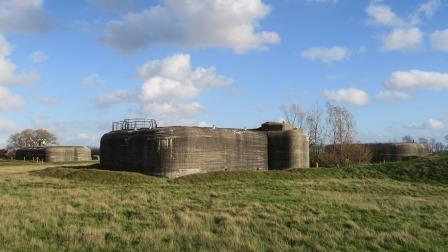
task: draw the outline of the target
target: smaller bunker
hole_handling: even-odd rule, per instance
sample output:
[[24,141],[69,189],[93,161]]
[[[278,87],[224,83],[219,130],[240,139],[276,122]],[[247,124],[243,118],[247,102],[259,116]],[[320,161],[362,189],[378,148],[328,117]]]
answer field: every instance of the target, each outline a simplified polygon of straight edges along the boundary
[[[427,156],[431,154],[431,149],[428,144],[418,143],[356,143],[348,145],[352,146],[361,146],[366,148],[372,153],[371,163],[394,162],[404,161],[419,157],[423,157]],[[327,145],[324,150],[332,150],[334,147],[334,145]]]
[[368,144],[364,144],[373,152],[373,157],[372,161],[377,163],[380,162],[390,162],[405,161],[413,158],[420,157],[428,156],[431,152],[431,148],[428,144],[418,143],[372,143]]
[[16,151],[16,160],[42,160],[46,162],[57,162],[80,161],[92,161],[91,151],[88,147],[74,146],[51,146],[49,147],[42,147],[26,148],[20,149]]

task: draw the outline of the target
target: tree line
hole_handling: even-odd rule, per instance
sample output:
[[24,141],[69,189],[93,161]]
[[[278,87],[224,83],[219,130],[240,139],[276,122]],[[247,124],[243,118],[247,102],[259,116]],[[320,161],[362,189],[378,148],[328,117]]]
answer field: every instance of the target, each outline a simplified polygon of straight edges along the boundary
[[11,135],[10,135],[8,140],[8,144],[4,150],[0,151],[0,155],[4,158],[15,158],[15,153],[17,149],[26,148],[30,148],[37,147],[45,143],[45,145],[58,145],[58,139],[56,135],[44,129],[35,129],[37,130],[30,129],[26,129],[22,131]]
[[[317,104],[308,112],[304,111],[299,104],[293,103],[282,107],[283,114],[287,122],[297,128],[307,132],[309,138],[310,158],[311,166],[315,167],[322,166],[334,166],[338,167],[356,164],[363,164],[371,162],[373,155],[369,148],[361,144],[357,139],[357,126],[356,121],[352,113],[346,108],[342,106],[337,106],[327,102],[324,108]],[[419,139],[420,142],[429,144],[434,152],[447,151],[448,143],[448,134],[445,138],[447,144],[446,146],[432,138],[428,140],[424,138]],[[402,141],[409,142],[416,142],[409,136],[405,136]]]

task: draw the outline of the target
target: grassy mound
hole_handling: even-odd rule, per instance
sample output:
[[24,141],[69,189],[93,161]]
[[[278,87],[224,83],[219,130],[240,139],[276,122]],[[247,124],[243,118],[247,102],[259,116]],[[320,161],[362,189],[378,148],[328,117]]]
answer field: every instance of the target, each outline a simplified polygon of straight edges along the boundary
[[63,167],[48,168],[43,170],[35,171],[31,172],[32,174],[44,177],[50,177],[62,179],[68,179],[72,180],[88,182],[104,184],[128,184],[149,183],[161,180],[154,177],[143,175],[143,174],[127,172],[119,172],[94,169],[96,165],[79,168]]
[[245,181],[257,179],[280,179],[285,180],[308,179],[334,178],[341,179],[388,178],[403,181],[414,181],[443,183],[448,184],[448,154],[441,154],[433,155],[429,157],[416,159],[404,162],[400,162],[380,164],[357,166],[339,169],[335,168],[303,169],[294,169],[283,171],[270,171],[260,172],[244,171],[222,172],[216,172],[205,174],[196,174],[183,177],[176,179],[177,182],[204,182],[225,181],[234,180]]
[[374,170],[387,176],[393,179],[408,181],[436,182],[448,184],[448,153],[443,153],[430,156],[431,157],[421,158],[404,162],[391,163],[379,165],[373,165],[368,168]]
[[[277,180],[318,179],[330,178],[339,179],[382,179],[386,178],[404,181],[426,182],[431,183],[435,182],[448,184],[448,154],[439,154],[424,158],[416,159],[404,162],[358,166],[340,169],[332,168],[306,169],[295,169],[280,171],[244,171],[216,172],[191,175],[172,180],[171,181],[175,183],[209,183],[231,181]],[[71,166],[64,166],[36,171],[31,173],[41,176],[47,176],[55,178],[94,182],[99,183],[118,183],[122,184],[137,183],[147,183],[161,181],[161,179],[137,173],[129,172],[120,172],[100,170],[99,164],[88,165],[75,167]]]

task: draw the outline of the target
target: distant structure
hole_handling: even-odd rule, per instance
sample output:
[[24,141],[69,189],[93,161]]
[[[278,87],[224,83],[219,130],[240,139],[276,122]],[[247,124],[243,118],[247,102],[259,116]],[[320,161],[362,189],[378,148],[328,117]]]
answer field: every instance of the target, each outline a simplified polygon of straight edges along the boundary
[[74,146],[51,146],[49,147],[39,147],[18,149],[16,152],[16,160],[38,160],[48,162],[57,162],[80,161],[92,161],[91,151],[88,147]]
[[294,168],[309,168],[309,149],[307,136],[303,131],[295,129],[287,123],[276,123],[272,122],[263,124],[260,128],[251,130],[239,129],[222,129],[214,127],[158,127],[155,120],[139,119],[128,119],[123,121],[113,123],[111,131],[102,137],[100,150],[101,154],[100,163],[104,169],[133,171],[155,176],[172,178],[192,174],[216,171],[249,170],[285,169]]
[[[395,162],[406,161],[415,158],[429,156],[432,152],[429,144],[421,143],[417,143],[355,143],[349,145],[364,146],[372,153],[372,157],[369,163]],[[327,150],[332,150],[334,147],[334,145],[328,145],[324,148]]]
[[0,160],[5,159],[8,151],[5,149],[0,149]]
[[379,143],[363,144],[371,150],[373,154],[373,158],[372,162],[378,163],[379,162],[390,162],[405,161],[414,158],[419,157],[423,157],[427,156],[431,154],[431,147],[427,144],[413,142],[415,143]]

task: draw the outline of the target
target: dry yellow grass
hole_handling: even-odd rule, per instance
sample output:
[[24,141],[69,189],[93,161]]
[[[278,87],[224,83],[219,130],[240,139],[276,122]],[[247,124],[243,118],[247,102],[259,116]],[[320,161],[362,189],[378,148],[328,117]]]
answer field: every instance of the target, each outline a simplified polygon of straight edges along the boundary
[[[448,247],[448,188],[447,183],[399,180],[377,175],[370,177],[370,172],[363,175],[350,176],[337,174],[332,170],[317,171],[311,174],[307,171],[291,171],[266,173],[225,173],[226,179],[210,179],[205,175],[177,180],[147,178],[143,175],[83,169],[62,168],[58,171],[44,169],[61,165],[10,165],[0,167],[0,250],[33,251],[137,250],[142,251],[165,251],[192,250],[213,251],[308,250],[316,251],[353,250],[425,250],[442,251]],[[135,176],[139,177],[135,183],[129,183]],[[42,173],[29,172],[43,169]],[[104,179],[110,177],[110,183]]]

